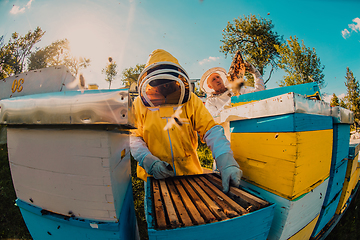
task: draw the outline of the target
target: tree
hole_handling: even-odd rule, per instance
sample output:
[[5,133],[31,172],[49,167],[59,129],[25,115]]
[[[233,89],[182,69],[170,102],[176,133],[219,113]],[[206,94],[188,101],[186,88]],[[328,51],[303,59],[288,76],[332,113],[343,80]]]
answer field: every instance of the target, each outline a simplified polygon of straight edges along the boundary
[[330,104],[332,107],[339,106],[339,100],[335,93],[333,93],[330,103]]
[[234,23],[229,22],[223,32],[223,40],[220,41],[224,44],[220,48],[220,52],[225,53],[225,57],[229,54],[235,54],[237,50],[240,50],[245,59],[256,67],[263,76],[265,69],[268,65],[271,65],[271,70],[268,78],[265,82],[265,84],[270,80],[272,73],[277,67],[277,63],[279,56],[279,54],[275,46],[283,44],[283,37],[278,35],[277,32],[273,31],[274,26],[271,20],[267,20],[262,18],[257,19],[255,15],[251,15],[243,18],[234,19]]
[[11,72],[12,74],[13,72],[11,68],[11,64],[13,63],[13,59],[12,54],[10,50],[7,46],[4,45],[4,36],[1,36],[0,39],[0,79],[6,78],[6,77],[10,76]]
[[294,38],[290,36],[290,40],[287,40],[287,44],[283,44],[280,46],[276,46],[281,56],[278,66],[282,69],[288,74],[279,84],[281,86],[288,86],[306,83],[313,82],[317,82],[319,85],[319,87],[323,87],[324,83],[324,77],[323,70],[325,66],[321,65],[320,58],[317,56],[315,48],[311,49],[306,47],[303,40],[301,46],[300,45],[296,36]]
[[4,46],[4,35],[0,39],[0,79],[8,77],[12,74],[16,74],[21,73],[25,69],[26,61],[27,57],[31,54],[31,51],[35,44],[40,41],[40,40],[45,33],[39,26],[32,33],[31,29],[25,36],[20,36],[18,33],[14,32],[11,37],[8,43]]
[[42,37],[45,33],[40,27],[37,27],[34,31],[34,32],[29,31],[25,36],[20,36],[18,33],[14,32],[6,47],[12,54],[12,62],[10,65],[10,69],[11,67],[13,74],[18,74],[22,72],[25,68],[26,61],[27,57],[31,54],[31,51],[35,44],[40,41]]
[[121,80],[125,85],[125,87],[129,88],[130,87],[132,83],[137,82],[139,76],[145,67],[145,64],[137,64],[134,68],[132,67],[127,68],[122,71],[122,75]]
[[358,82],[353,75],[353,72],[347,66],[347,70],[345,78],[346,80],[345,85],[347,88],[347,93],[345,96],[346,104],[349,110],[351,110],[354,114],[354,120],[355,130],[357,130],[358,123],[360,118],[360,93],[359,84]]
[[117,74],[117,65],[115,61],[110,57],[108,58],[109,62],[105,68],[103,70],[102,68],[102,73],[106,75],[106,76],[105,80],[109,82],[109,90],[111,86],[111,83],[114,79]]
[[339,106],[343,108],[347,108],[347,106],[345,102],[344,103],[344,99],[340,99],[340,101]]
[[53,66],[64,65],[69,69],[71,73],[75,76],[78,74],[79,70],[84,68],[89,67],[91,60],[83,57],[76,57],[71,55],[71,51],[69,46],[70,42],[66,39],[61,39],[63,40],[58,40],[43,48],[36,51],[36,52],[32,53],[28,60],[29,70],[31,70]]

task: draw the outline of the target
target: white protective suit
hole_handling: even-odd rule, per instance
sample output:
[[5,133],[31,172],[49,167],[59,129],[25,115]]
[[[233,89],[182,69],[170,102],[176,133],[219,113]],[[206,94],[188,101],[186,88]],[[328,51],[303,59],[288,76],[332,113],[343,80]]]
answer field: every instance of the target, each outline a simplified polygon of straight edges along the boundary
[[[213,73],[218,73],[224,82],[224,85],[227,86],[228,82],[226,75],[226,70],[220,67],[216,67],[210,69],[204,73],[202,77],[200,82],[200,86],[203,91],[207,93],[207,98],[205,103],[205,107],[209,110],[210,114],[214,117],[218,116],[223,109],[231,106],[231,97],[235,95],[230,88],[225,93],[215,95],[213,90],[208,87],[207,82],[207,78]],[[251,65],[250,69],[248,71],[253,75],[254,79],[254,83],[255,87],[243,86],[240,90],[240,94],[244,94],[264,90],[265,88],[264,82],[262,77],[260,73],[256,68]]]

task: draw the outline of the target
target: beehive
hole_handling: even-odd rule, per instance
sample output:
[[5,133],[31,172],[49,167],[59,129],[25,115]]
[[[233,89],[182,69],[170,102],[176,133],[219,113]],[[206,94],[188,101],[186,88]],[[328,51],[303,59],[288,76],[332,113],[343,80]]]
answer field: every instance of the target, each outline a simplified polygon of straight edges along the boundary
[[231,187],[230,194],[224,194],[221,190],[221,180],[211,174],[198,175],[169,178],[165,180],[157,180],[150,177],[147,183],[146,196],[146,209],[149,239],[196,239],[200,236],[205,239],[216,239],[236,234],[241,229],[253,229],[253,231],[241,232],[244,234],[242,239],[266,239],[271,224],[274,205],[260,198],[241,189]]
[[333,132],[332,129],[332,118],[328,116],[315,115],[311,114],[294,113],[281,115],[233,121],[230,123],[231,135],[231,147],[234,153],[234,157],[242,168],[245,180],[290,200],[294,199],[310,191],[320,184],[329,177],[331,161]]
[[275,207],[274,219],[272,223],[268,237],[269,240],[284,240],[293,236],[302,229],[307,226],[306,234],[311,234],[315,226],[316,222],[310,226],[308,226],[314,219],[318,219],[321,210],[328,185],[328,177],[325,181],[311,191],[293,200],[286,199],[271,192],[263,189],[253,184],[243,181],[242,180],[241,185],[250,191],[258,193],[260,197],[276,204]]

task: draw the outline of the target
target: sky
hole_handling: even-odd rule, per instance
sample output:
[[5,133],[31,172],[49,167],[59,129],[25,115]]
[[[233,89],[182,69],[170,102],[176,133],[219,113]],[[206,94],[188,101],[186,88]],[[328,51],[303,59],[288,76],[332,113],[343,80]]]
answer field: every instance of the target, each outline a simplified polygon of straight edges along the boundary
[[[70,42],[72,56],[91,58],[91,66],[82,71],[87,84],[97,84],[100,89],[108,89],[109,85],[101,71],[108,62],[108,57],[112,57],[118,66],[118,74],[110,88],[119,88],[124,86],[120,80],[122,71],[127,68],[146,63],[149,55],[154,49],[163,49],[171,53],[186,70],[191,79],[199,79],[206,70],[212,67],[222,67],[228,70],[231,62],[231,56],[226,57],[220,50],[223,29],[235,19],[251,15],[269,20],[274,24],[274,30],[286,40],[295,36],[309,48],[314,48],[324,68],[326,86],[321,89],[322,93],[330,96],[334,93],[340,98],[346,94],[345,78],[347,66],[352,71],[356,79],[360,81],[360,0],[304,0],[300,1],[274,0],[162,0],[15,0],[0,0],[0,36],[4,36],[6,44],[14,31],[24,36],[29,30],[33,31],[38,26],[46,32],[40,42],[34,46],[40,48],[66,37]],[[277,88],[285,73],[281,70],[277,70],[266,85],[267,89]],[[269,69],[264,73],[264,79],[268,79]]]

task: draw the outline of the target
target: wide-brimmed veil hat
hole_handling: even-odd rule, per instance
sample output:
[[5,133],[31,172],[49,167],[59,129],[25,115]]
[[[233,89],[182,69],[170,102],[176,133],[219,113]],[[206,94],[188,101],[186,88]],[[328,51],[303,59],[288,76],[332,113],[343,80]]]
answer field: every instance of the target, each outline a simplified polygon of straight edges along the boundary
[[[161,105],[180,105],[187,102],[190,98],[191,94],[191,84],[187,72],[181,66],[176,58],[166,51],[161,49],[156,49],[150,54],[144,69],[139,76],[138,81],[138,92],[144,105],[148,107],[153,107]],[[163,94],[171,83],[172,87],[168,94]]]
[[210,88],[209,89],[208,83],[207,81],[209,76],[214,73],[218,73],[223,81],[224,81],[224,85],[226,86],[228,85],[227,74],[226,70],[224,68],[220,67],[215,67],[206,71],[202,76],[200,80],[200,86],[201,90],[208,94],[210,94],[214,92],[214,90]]

